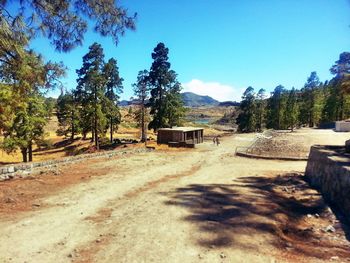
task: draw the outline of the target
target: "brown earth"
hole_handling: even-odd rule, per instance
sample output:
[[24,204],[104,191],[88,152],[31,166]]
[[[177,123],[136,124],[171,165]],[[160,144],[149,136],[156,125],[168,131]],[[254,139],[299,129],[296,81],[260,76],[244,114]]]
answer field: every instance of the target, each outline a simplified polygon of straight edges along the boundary
[[257,135],[257,138],[254,143],[249,149],[249,153],[271,157],[289,157],[306,158],[308,157],[311,146],[317,144],[324,144],[339,145],[344,144],[344,142],[350,138],[349,133],[336,133],[331,130],[317,129],[304,128],[293,131],[280,131],[278,132],[271,130],[266,131],[262,134]]
[[[82,154],[95,152],[94,143],[91,142],[91,134],[88,134],[87,139],[83,140],[79,134],[73,142],[63,136],[59,136],[55,133],[59,127],[57,118],[54,114],[48,122],[45,128],[46,133],[45,135],[46,147],[39,148],[34,144],[33,161],[44,161]],[[129,113],[129,107],[121,107],[122,121],[114,135],[114,139],[127,140],[140,140],[140,130],[137,126],[133,113]],[[19,150],[9,154],[8,154],[0,148],[0,166],[3,165],[18,163],[22,162],[22,156]],[[226,134],[225,127],[208,125],[202,125],[205,129],[205,137],[211,138],[214,136]],[[207,111],[203,108],[199,111],[217,116],[222,116],[227,108],[218,107],[214,108],[208,108]],[[108,130],[105,140],[107,143],[101,145],[101,150],[109,150],[124,147],[124,145],[109,144],[109,132]],[[156,135],[152,130],[148,130],[147,135],[153,143],[156,139]],[[190,126],[199,126],[196,124],[191,122],[187,122],[183,125]],[[143,143],[136,145],[128,145],[128,147],[142,147]],[[132,111],[136,111],[136,108],[132,106]],[[3,138],[0,134],[0,144]]]
[[[195,149],[173,150],[161,149],[154,152],[95,160],[66,166],[54,173],[50,172],[26,179],[0,182],[0,262],[288,262],[327,262],[331,260],[345,262],[350,258],[349,230],[341,218],[336,218],[318,193],[307,186],[302,177],[306,162],[280,161],[247,159],[233,156],[235,147],[249,145],[253,139],[253,134],[224,137],[219,148],[208,141]],[[328,131],[332,140],[341,135]]]

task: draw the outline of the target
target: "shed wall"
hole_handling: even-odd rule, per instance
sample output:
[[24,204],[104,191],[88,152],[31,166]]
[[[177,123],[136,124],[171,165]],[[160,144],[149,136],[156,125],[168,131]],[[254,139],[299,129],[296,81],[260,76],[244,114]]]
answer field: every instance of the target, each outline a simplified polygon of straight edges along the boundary
[[341,121],[337,121],[336,124],[336,131],[341,132],[349,132],[350,130],[350,122]]

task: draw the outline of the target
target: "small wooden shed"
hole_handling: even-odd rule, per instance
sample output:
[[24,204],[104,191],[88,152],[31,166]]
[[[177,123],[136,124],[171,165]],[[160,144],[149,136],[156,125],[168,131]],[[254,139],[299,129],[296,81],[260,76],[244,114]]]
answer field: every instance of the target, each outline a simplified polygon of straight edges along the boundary
[[348,120],[344,121],[337,121],[336,124],[335,131],[340,132],[350,132],[350,121]]
[[172,147],[194,147],[195,145],[196,144],[203,143],[204,133],[204,129],[202,128],[190,127],[175,127],[171,128],[162,128],[158,130],[157,139],[157,143],[160,144],[167,144]]

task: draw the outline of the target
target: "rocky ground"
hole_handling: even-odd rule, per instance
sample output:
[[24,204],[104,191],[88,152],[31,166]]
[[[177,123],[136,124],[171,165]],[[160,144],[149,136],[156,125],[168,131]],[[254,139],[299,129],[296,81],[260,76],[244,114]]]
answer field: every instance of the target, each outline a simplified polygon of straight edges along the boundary
[[[342,217],[336,217],[319,194],[304,182],[303,177],[306,162],[263,160],[247,159],[234,156],[235,147],[250,145],[255,136],[248,134],[223,138],[219,147],[207,142],[194,149],[175,149],[120,156],[107,159],[98,159],[66,166],[56,171],[24,179],[12,180],[0,183],[0,262],[177,262],[348,262],[350,257],[349,230]],[[329,135],[334,141],[337,134]]]
[[292,132],[290,131],[278,131],[268,130],[261,134],[257,134],[254,144],[250,148],[248,152],[257,155],[276,157],[307,158],[310,150],[310,147],[315,144],[326,144],[337,145],[344,144],[345,141],[349,139],[350,135],[347,133],[337,133],[332,130],[314,129],[304,128],[302,129],[298,129]]

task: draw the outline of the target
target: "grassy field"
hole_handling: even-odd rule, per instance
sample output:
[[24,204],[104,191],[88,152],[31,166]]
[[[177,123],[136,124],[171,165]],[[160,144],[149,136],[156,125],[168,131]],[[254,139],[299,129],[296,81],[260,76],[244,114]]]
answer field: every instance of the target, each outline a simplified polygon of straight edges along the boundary
[[[34,161],[40,161],[59,158],[86,153],[94,152],[94,145],[91,141],[91,136],[89,133],[86,140],[82,140],[81,136],[76,138],[73,142],[62,136],[57,136],[56,131],[58,128],[58,121],[56,116],[52,116],[45,129],[46,133],[45,139],[51,147],[44,149],[38,149],[35,145],[33,155]],[[133,117],[134,107],[130,111],[129,107],[121,107],[122,121],[118,129],[114,134],[114,138],[129,140],[139,140],[140,136],[140,130],[137,126],[137,124]],[[200,108],[189,109],[187,115],[193,118],[193,116],[207,116],[218,119],[224,115],[228,108],[207,108],[204,107]],[[188,121],[183,123],[184,126],[199,126],[205,128],[205,136],[209,138],[216,135],[223,135],[225,132],[219,127],[209,124],[198,124]],[[12,163],[18,163],[22,161],[21,153],[18,151],[9,155],[0,149],[0,165],[4,165]],[[149,144],[156,147],[156,135],[151,129],[146,133],[151,140]],[[101,147],[102,150],[111,150],[121,146],[106,144]],[[143,147],[143,144],[137,144],[135,145],[122,145],[122,147]],[[106,138],[109,138],[109,134],[107,131]]]

